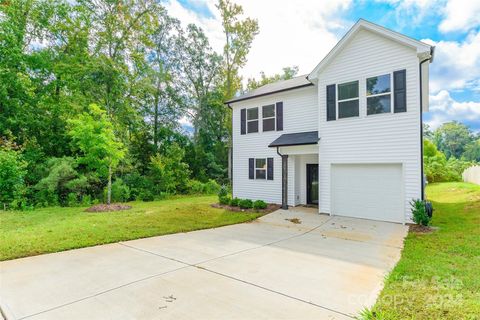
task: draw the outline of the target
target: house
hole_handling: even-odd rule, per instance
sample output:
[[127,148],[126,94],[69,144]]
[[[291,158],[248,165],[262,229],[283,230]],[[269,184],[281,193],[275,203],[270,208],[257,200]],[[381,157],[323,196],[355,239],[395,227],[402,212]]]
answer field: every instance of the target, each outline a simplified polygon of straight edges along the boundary
[[403,223],[411,222],[410,200],[424,198],[422,130],[422,112],[428,111],[428,70],[433,58],[434,47],[361,19],[346,34],[310,74],[266,85],[236,97],[226,102],[233,111],[232,124],[233,135],[232,176],[234,197],[262,200],[273,203],[281,203],[283,207],[311,204],[317,205],[320,213]]

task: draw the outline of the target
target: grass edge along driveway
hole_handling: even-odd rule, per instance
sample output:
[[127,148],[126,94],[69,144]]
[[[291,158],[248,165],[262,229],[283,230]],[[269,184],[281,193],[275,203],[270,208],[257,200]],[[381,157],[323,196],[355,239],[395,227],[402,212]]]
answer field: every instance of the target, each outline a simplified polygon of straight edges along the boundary
[[406,239],[401,259],[394,269],[386,279],[385,286],[372,310],[377,314],[362,317],[369,319],[480,319],[480,186],[466,183],[440,183],[427,186],[427,196],[435,208],[432,225],[439,228],[436,232],[425,234],[419,234],[410,232]]
[[217,201],[217,196],[178,196],[168,199],[150,202],[131,202],[132,209],[123,211],[96,213],[84,212],[85,207],[53,207],[37,209],[32,211],[0,211],[0,261],[41,254],[141,238],[211,228],[254,220],[261,215],[260,213],[232,212],[221,209],[213,208],[209,205]]

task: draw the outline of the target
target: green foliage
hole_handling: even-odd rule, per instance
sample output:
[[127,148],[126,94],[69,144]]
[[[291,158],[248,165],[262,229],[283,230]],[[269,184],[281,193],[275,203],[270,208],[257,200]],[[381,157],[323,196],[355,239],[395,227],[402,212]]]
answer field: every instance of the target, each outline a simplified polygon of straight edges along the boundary
[[66,205],[69,207],[74,207],[78,205],[79,204],[78,199],[78,197],[76,193],[68,193],[66,200]]
[[427,213],[425,203],[426,202],[419,199],[417,199],[410,202],[412,215],[413,217],[413,221],[419,225],[428,226],[430,222],[430,218]]
[[257,200],[253,202],[253,208],[256,209],[266,209],[267,207],[267,203],[262,200]]
[[0,202],[3,210],[3,204],[5,204],[15,208],[20,206],[24,199],[25,189],[25,180],[27,163],[23,160],[19,151],[13,149],[9,147],[0,147]]
[[424,172],[429,183],[453,181],[461,181],[462,173],[466,168],[470,167],[472,163],[467,161],[461,160],[451,157],[447,160],[446,156],[442,152],[438,151],[435,145],[427,139],[424,139]]
[[472,142],[473,138],[472,133],[469,128],[465,125],[456,121],[452,122],[446,123],[441,126],[434,132],[433,137],[435,143],[439,151],[443,152],[447,158],[454,157],[460,159],[467,145]]
[[222,197],[227,196],[229,192],[228,191],[228,187],[226,185],[222,185],[219,190],[218,193],[218,197]]
[[143,201],[145,202],[154,201],[154,196],[152,192],[148,190],[144,190],[139,194],[138,198]]
[[231,200],[232,199],[228,196],[219,196],[219,203],[223,205],[229,205]]
[[[111,198],[113,202],[125,202],[130,200],[130,188],[125,184],[121,178],[117,178],[112,184],[112,189]],[[106,197],[107,189],[106,191],[105,189],[104,194]]]
[[150,173],[153,183],[156,187],[157,193],[164,192],[170,193],[183,192],[186,190],[190,171],[187,163],[183,162],[184,154],[184,150],[174,143],[165,152],[165,154],[157,154],[151,158]]
[[371,309],[365,308],[360,312],[360,315],[355,319],[362,320],[383,320],[387,319],[386,315],[383,312],[379,311],[375,311]]
[[205,188],[204,193],[207,194],[216,194],[220,191],[221,187],[215,180],[211,179],[208,179],[210,180],[206,183],[205,184]]
[[466,144],[465,151],[462,156],[465,160],[473,162],[480,162],[480,139],[475,140],[477,141],[473,141],[467,145]]
[[248,199],[241,199],[239,202],[239,207],[243,209],[250,209],[253,207],[253,203],[252,200]]
[[264,72],[260,72],[260,80],[256,80],[255,78],[249,78],[248,80],[247,87],[247,91],[249,91],[270,83],[276,82],[282,80],[287,80],[293,78],[297,74],[299,69],[297,65],[292,67],[287,67],[283,68],[283,74],[276,74],[272,76],[266,76]]
[[230,205],[233,206],[239,206],[240,199],[236,197],[234,198],[232,198],[230,202]]

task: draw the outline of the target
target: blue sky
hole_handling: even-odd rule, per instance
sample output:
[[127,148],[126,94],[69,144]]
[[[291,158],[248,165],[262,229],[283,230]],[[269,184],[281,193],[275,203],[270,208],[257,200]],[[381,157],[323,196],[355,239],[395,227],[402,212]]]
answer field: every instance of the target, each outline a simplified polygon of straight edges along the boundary
[[[356,1],[348,0],[328,1],[306,0],[291,1],[269,0],[238,0],[234,2],[243,6],[246,15],[257,19],[260,27],[260,33],[254,41],[248,58],[248,62],[242,72],[245,81],[250,77],[258,77],[261,71],[271,74],[280,72],[284,66],[299,66],[300,74],[309,73],[314,67],[360,17],[436,46],[435,60],[430,69],[430,112],[425,115],[425,121],[434,128],[445,122],[455,120],[464,122],[476,131],[480,131],[480,0],[444,0],[440,1],[422,0],[394,0]],[[202,27],[209,37],[212,47],[218,51],[222,51],[223,37],[220,20],[215,6],[216,0],[167,0],[166,6],[170,13],[185,23],[195,23]]]

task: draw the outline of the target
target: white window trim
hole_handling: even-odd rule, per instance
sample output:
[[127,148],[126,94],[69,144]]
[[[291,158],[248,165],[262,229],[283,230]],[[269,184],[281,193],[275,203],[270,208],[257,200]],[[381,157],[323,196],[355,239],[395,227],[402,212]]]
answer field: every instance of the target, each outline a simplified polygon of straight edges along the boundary
[[[394,114],[393,105],[393,72],[388,72],[390,73],[386,73],[378,75],[370,76],[365,78],[365,114],[367,117],[376,116],[389,115]],[[367,88],[367,80],[370,78],[378,77],[385,75],[390,75],[390,91],[387,93],[380,93],[378,94],[368,95]],[[368,98],[380,96],[387,96],[385,95],[390,95],[390,112],[386,112],[373,114],[368,114]]]
[[[250,108],[247,108],[246,111],[246,132],[247,134],[258,133],[260,132],[260,120],[259,122],[260,115],[260,111],[258,107],[254,107]],[[258,121],[258,125],[257,126],[258,130],[255,132],[249,132],[248,127],[249,122],[253,122],[254,121]],[[254,109],[256,108],[257,110],[257,117],[258,118],[249,120],[248,117],[248,110]]]
[[[351,81],[345,81],[341,83],[337,83],[336,86],[336,120],[346,120],[360,118],[360,80],[353,80]],[[359,102],[358,107],[359,109],[358,116],[346,117],[340,118],[339,115],[339,103],[342,102],[355,101],[353,100],[358,100]],[[353,82],[357,82],[358,88],[358,96],[355,98],[351,98],[347,99],[339,100],[338,96],[339,94],[339,86],[346,84],[351,83]]]
[[[263,105],[261,108],[262,110],[262,132],[265,132],[276,131],[276,115],[277,117],[276,110],[276,104],[274,103],[272,104]],[[263,120],[267,120],[269,119],[274,119],[274,129],[272,130],[264,131],[263,122]],[[274,117],[264,117],[263,114],[263,108],[268,106],[273,106]]]
[[[254,158],[254,171],[255,180],[267,180],[268,166],[268,159],[266,158]],[[265,168],[258,168],[257,165],[257,159],[265,160]],[[257,178],[257,170],[261,170],[265,171],[265,178]]]

